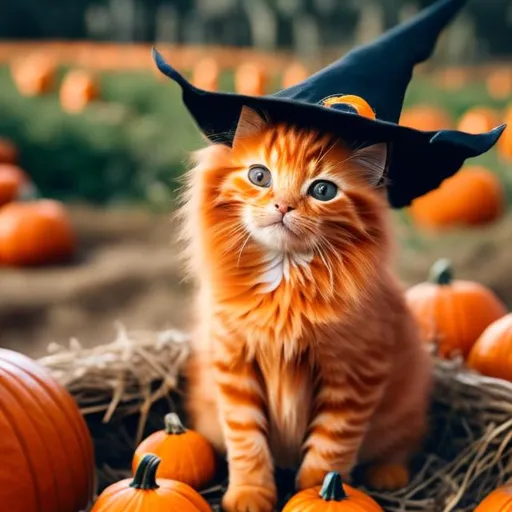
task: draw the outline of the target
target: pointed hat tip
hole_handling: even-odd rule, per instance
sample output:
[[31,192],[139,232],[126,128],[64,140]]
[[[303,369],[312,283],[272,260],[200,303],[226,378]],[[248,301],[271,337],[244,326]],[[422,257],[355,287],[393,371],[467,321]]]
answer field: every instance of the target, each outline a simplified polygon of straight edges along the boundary
[[159,52],[154,45],[151,49],[151,54],[154,61],[157,67],[164,75],[178,83],[182,87],[191,88],[191,84],[179,73],[169,64],[166,61],[160,52]]
[[453,130],[442,130],[438,132],[430,139],[430,143],[447,143],[454,144],[464,149],[468,156],[478,156],[490,150],[496,143],[507,126],[506,124],[502,124],[487,132],[478,134],[474,134]]

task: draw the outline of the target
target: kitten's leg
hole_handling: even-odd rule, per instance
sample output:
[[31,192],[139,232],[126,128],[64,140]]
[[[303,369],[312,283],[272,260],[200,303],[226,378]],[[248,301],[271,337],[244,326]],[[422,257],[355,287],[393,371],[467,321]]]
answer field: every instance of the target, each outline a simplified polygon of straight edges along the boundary
[[272,512],[276,502],[276,490],[272,460],[267,440],[268,423],[264,410],[264,395],[253,366],[225,348],[215,354],[214,365],[220,417],[226,443],[229,474],[228,488],[222,502],[223,509],[227,512]]
[[338,471],[345,480],[349,480],[351,471],[355,465],[367,426],[382,395],[387,372],[379,366],[383,361],[377,361],[372,369],[370,362],[363,368],[352,368],[348,371],[342,368],[337,358],[332,357],[320,363],[321,386],[315,399],[316,408],[304,446],[305,455],[297,477],[297,485],[300,490],[320,485],[328,471]]
[[428,411],[432,386],[432,361],[426,351],[415,349],[421,346],[420,340],[411,337],[416,343],[410,351],[401,350],[405,357],[403,364],[398,360],[401,370],[391,374],[400,378],[391,379],[387,387],[386,392],[372,420],[372,425],[367,432],[360,453],[361,460],[370,463],[366,472],[366,483],[371,487],[381,490],[394,490],[405,487],[410,481],[409,462],[412,455],[420,448],[428,430]]

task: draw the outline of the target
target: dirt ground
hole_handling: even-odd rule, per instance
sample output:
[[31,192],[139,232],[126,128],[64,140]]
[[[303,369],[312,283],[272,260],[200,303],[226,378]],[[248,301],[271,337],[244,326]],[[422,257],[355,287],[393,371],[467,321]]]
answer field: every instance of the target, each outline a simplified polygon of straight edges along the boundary
[[[184,282],[171,217],[130,210],[104,211],[87,207],[72,207],[71,214],[79,236],[80,251],[75,261],[70,265],[40,269],[20,270],[0,269],[0,346],[15,349],[37,357],[43,355],[50,341],[65,344],[74,337],[87,346],[110,342],[115,334],[116,322],[121,322],[130,329],[160,329],[168,327],[186,328],[190,318],[190,286]],[[457,277],[479,281],[493,288],[508,304],[512,306],[512,214],[492,227],[427,239],[417,237],[402,222],[397,222],[397,236],[401,242],[397,257],[397,269],[405,284],[410,285],[423,280],[432,262],[438,257],[447,256],[453,259]]]

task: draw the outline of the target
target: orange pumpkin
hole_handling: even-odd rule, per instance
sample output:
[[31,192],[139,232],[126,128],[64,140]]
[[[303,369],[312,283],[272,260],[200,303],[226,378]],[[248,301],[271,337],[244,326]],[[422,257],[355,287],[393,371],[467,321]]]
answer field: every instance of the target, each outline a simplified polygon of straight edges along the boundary
[[219,66],[217,60],[213,58],[206,58],[197,62],[197,63],[194,67],[192,81],[196,87],[209,91],[218,91],[219,71]]
[[296,62],[287,67],[284,71],[282,78],[282,87],[285,88],[291,87],[299,83],[308,78],[309,74],[308,70],[303,64]]
[[512,381],[512,312],[497,320],[487,327],[473,346],[469,354],[467,363],[469,367],[474,369],[484,375]]
[[0,138],[0,164],[4,163],[11,164],[16,164],[18,160],[18,150],[16,146],[13,142],[8,139],[4,138]]
[[443,182],[440,187],[414,200],[409,208],[409,212],[416,225],[431,230],[441,230],[461,226],[485,225],[495,221],[502,216],[506,207],[505,194],[500,180],[496,174],[481,166],[468,166]]
[[489,94],[492,98],[499,100],[510,98],[512,95],[512,71],[508,66],[503,68],[499,68],[488,74],[486,81],[486,87]]
[[331,472],[326,475],[322,486],[304,490],[298,493],[287,502],[282,512],[302,512],[306,511],[331,512],[384,512],[382,508],[370,497],[362,492],[348,485],[343,483],[339,473]]
[[453,127],[453,121],[446,111],[439,107],[428,105],[417,105],[404,109],[401,115],[399,123],[400,125],[424,131],[435,131],[443,129],[449,129]]
[[29,56],[13,63],[11,70],[13,79],[20,94],[27,96],[37,96],[45,94],[51,91],[55,85],[56,77],[56,63],[46,52]]
[[25,203],[11,202],[0,209],[0,263],[14,266],[35,265],[61,262],[70,258],[74,253],[76,244],[75,235],[66,211],[63,205],[56,201],[44,199],[24,202]]
[[263,66],[253,62],[247,62],[242,64],[236,69],[235,76],[235,90],[240,94],[252,96],[260,96],[266,93],[265,92],[267,81],[267,74]]
[[491,130],[500,124],[500,120],[496,112],[492,109],[485,107],[476,107],[468,110],[460,119],[458,125],[458,130],[474,134],[479,134]]
[[512,483],[498,488],[491,492],[478,506],[473,512],[512,512]]
[[28,177],[24,171],[16,165],[8,164],[0,164],[0,206],[15,200],[18,199],[27,198],[33,195],[34,189]]
[[438,85],[446,90],[454,91],[462,89],[468,82],[469,77],[466,69],[460,68],[448,68],[436,74],[436,82]]
[[0,348],[0,439],[1,464],[0,469],[0,509],[11,512],[47,512],[84,510],[92,501],[94,490],[94,459],[92,442],[85,422],[76,404],[67,391],[34,361],[16,352]]
[[506,314],[507,310],[505,304],[489,289],[478,283],[464,280],[453,280],[452,269],[450,261],[446,259],[440,259],[434,264],[430,273],[430,282],[420,283],[408,289],[406,293],[406,300],[419,325],[421,334],[424,341],[435,345],[437,354],[441,357],[446,358],[459,354],[466,357],[475,342],[485,329],[494,321]]
[[504,161],[512,162],[512,106],[506,111],[504,123],[508,124],[497,143],[497,149],[500,156]]
[[126,479],[118,482],[106,488],[98,498],[90,512],[141,512],[145,511],[158,512],[168,512],[172,511],[187,512],[210,512],[211,508],[201,495],[185,483],[166,479],[155,479],[160,461],[158,457],[152,454],[146,454],[141,460],[137,468],[133,479]]
[[132,469],[135,470],[144,454],[153,452],[163,460],[156,475],[160,478],[166,478],[183,482],[196,489],[204,488],[214,477],[216,468],[215,452],[210,443],[200,434],[183,426],[177,414],[169,413],[164,417],[165,429],[152,434],[137,447],[132,462]]
[[65,77],[60,89],[60,102],[63,110],[72,113],[83,111],[87,105],[99,97],[99,87],[94,77],[88,72],[84,70],[71,70]]

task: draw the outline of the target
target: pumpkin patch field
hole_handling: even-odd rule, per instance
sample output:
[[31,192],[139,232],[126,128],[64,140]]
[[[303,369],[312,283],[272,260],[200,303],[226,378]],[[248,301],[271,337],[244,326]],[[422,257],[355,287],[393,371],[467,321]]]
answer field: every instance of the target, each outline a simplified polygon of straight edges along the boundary
[[[192,319],[191,286],[185,279],[174,213],[188,154],[204,143],[183,105],[178,88],[159,77],[150,66],[149,47],[131,48],[132,64],[118,65],[124,54],[120,47],[105,44],[102,52],[86,53],[94,46],[55,46],[46,54],[28,45],[25,52],[0,47],[0,430],[0,512],[78,512],[143,511],[205,512],[219,509],[227,478],[226,463],[206,440],[191,428],[182,401]],[[397,240],[395,259],[408,305],[415,316],[425,344],[435,359],[435,380],[427,439],[414,461],[412,479],[406,489],[382,494],[364,486],[359,467],[350,482],[336,472],[327,473],[322,486],[297,493],[291,473],[278,470],[279,510],[286,512],[316,511],[427,512],[512,511],[512,162],[512,89],[508,92],[508,75],[499,64],[494,68],[430,68],[421,70],[409,90],[400,124],[419,129],[457,128],[472,134],[486,131],[506,121],[510,124],[497,146],[403,210],[391,212],[391,226]],[[192,81],[201,88],[259,95],[299,82],[315,70],[310,64],[282,55],[267,58],[258,52],[217,50],[206,58],[198,49],[170,48]]]

